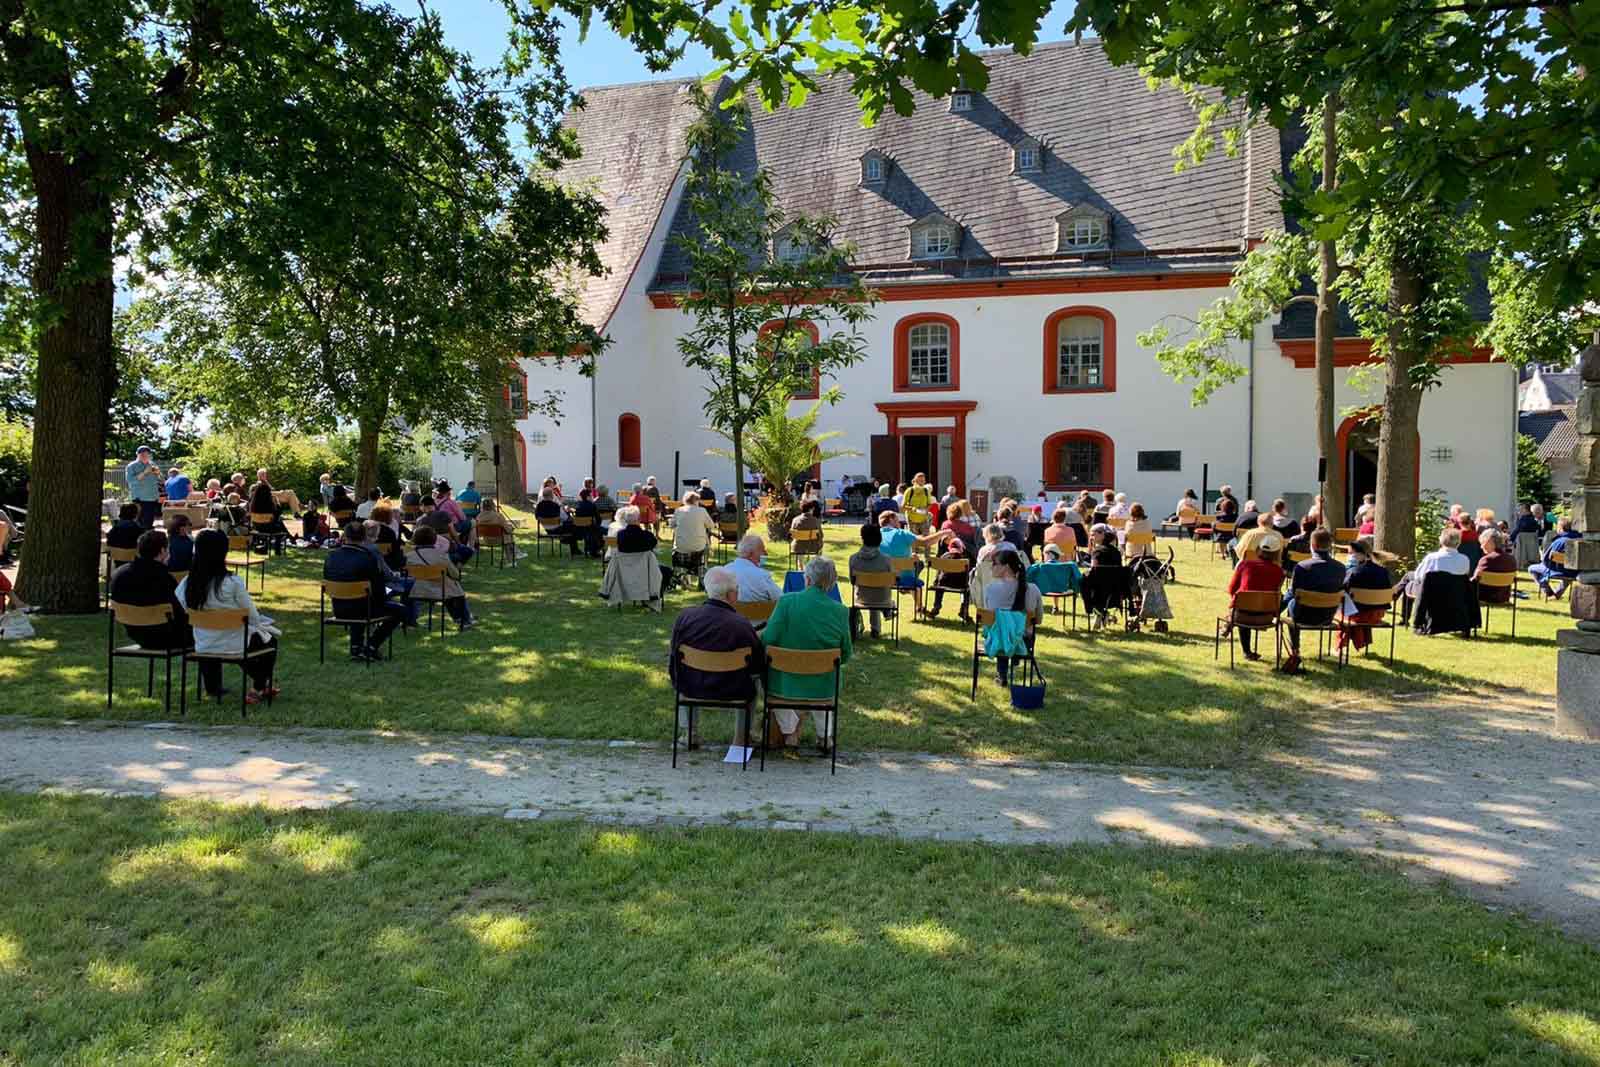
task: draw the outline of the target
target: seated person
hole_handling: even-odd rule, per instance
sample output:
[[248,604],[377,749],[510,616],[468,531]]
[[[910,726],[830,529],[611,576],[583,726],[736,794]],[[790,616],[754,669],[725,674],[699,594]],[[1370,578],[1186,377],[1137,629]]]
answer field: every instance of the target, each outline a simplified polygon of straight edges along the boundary
[[[941,611],[943,599],[946,593],[958,593],[962,597],[958,617],[963,622],[970,622],[969,607],[969,568],[967,573],[939,571],[933,582],[934,604],[929,617],[937,617]],[[942,560],[968,560],[972,558],[970,550],[962,539],[952,535],[944,544],[939,554]]]
[[460,564],[470,559],[475,553],[475,549],[459,543],[456,525],[448,514],[437,509],[433,499],[424,494],[419,505],[420,513],[413,527],[413,536],[417,527],[426,526],[433,528],[441,540],[448,542],[448,553],[453,562]]
[[1290,577],[1290,591],[1287,603],[1290,654],[1280,669],[1287,674],[1301,673],[1300,651],[1300,625],[1320,626],[1331,621],[1338,608],[1309,608],[1296,603],[1296,591],[1306,591],[1330,593],[1344,591],[1347,576],[1345,568],[1332,558],[1333,533],[1325,527],[1319,527],[1310,534],[1311,557],[1293,566]]
[[718,534],[716,523],[700,504],[698,493],[692,491],[685,496],[682,506],[674,512],[674,524],[673,553],[674,565],[689,570],[698,571],[703,564],[705,554]]
[[370,614],[375,621],[365,639],[361,628],[350,627],[350,653],[353,660],[362,661],[381,657],[380,649],[396,627],[406,620],[409,611],[402,605],[390,602],[387,584],[391,574],[379,554],[367,545],[364,523],[352,520],[343,530],[343,543],[329,554],[324,563],[323,576],[325,581],[364,582],[368,588],[366,600],[338,599],[333,601],[333,615],[343,618],[360,618]]
[[[1152,534],[1154,529],[1142,503],[1135,502],[1129,506],[1127,523],[1119,533],[1125,548],[1128,533]],[[1154,542],[1128,547],[1126,554],[1129,559],[1155,555]]]
[[[417,486],[413,483],[409,483],[403,490],[400,499],[402,511],[406,513],[413,513],[420,505],[421,495]],[[331,485],[324,485],[324,496],[325,500],[331,495],[332,489]],[[325,480],[328,475],[324,475]]]
[[376,545],[386,564],[393,571],[401,571],[405,569],[406,557],[400,525],[389,503],[380,502],[372,510],[369,517],[371,522],[376,524],[375,537],[369,540]]
[[725,495],[722,502],[721,515],[725,520],[732,520],[736,518],[739,510],[739,506],[735,494],[730,492]]
[[304,512],[301,517],[302,527],[301,538],[303,542],[319,547],[328,537],[328,529],[325,521],[320,512],[317,500],[312,498],[308,503]]
[[234,536],[246,535],[250,532],[249,514],[243,499],[237,492],[228,492],[220,509],[215,509],[214,514],[221,528],[228,534]]
[[111,577],[109,600],[120,604],[152,607],[166,604],[173,608],[171,618],[165,625],[126,627],[129,639],[143,648],[152,650],[189,649],[193,639],[184,608],[176,597],[177,583],[168,566],[168,534],[157,528],[142,534],[136,546],[137,554],[133,560],[118,567]]
[[1515,523],[1509,530],[1514,543],[1515,538],[1524,533],[1531,533],[1537,537],[1541,535],[1540,523],[1533,516],[1531,502],[1525,501],[1518,505],[1518,512]]
[[[1475,579],[1486,573],[1516,573],[1518,569],[1514,555],[1507,550],[1507,543],[1502,533],[1496,529],[1487,529],[1478,536],[1482,554],[1473,573]],[[1480,602],[1488,604],[1506,604],[1511,600],[1513,588],[1485,587],[1480,585],[1478,592]]]
[[[179,583],[175,594],[187,612],[219,610],[242,611],[247,617],[247,625],[240,629],[195,631],[194,650],[201,654],[241,655],[247,652],[267,652],[244,661],[244,670],[249,683],[244,696],[245,704],[255,704],[281,692],[272,682],[279,632],[271,619],[259,613],[242,579],[227,570],[228,537],[219,530],[200,530],[195,537],[194,556],[188,577]],[[202,659],[198,665],[204,690],[217,698],[227,693],[222,684],[222,665],[219,661]]]
[[[879,518],[881,537],[880,549],[884,555],[894,559],[911,559],[915,551],[939,545],[953,535],[943,530],[938,530],[919,536],[902,527],[899,514],[895,512],[884,512]],[[919,561],[910,571],[900,570],[897,582],[899,588],[913,591],[916,613],[921,614],[923,607],[923,582],[915,574],[922,567]]]
[[363,521],[371,517],[372,512],[382,497],[381,489],[373,488],[367,493],[366,497],[357,507],[355,517]]
[[463,490],[455,497],[467,519],[477,519],[481,510],[482,494],[477,490],[475,481],[469,480]]
[[[281,509],[278,504],[266,469],[258,469],[256,482],[251,486],[248,496],[248,514],[245,520],[251,523],[251,531],[286,537],[289,532],[280,517]],[[253,519],[248,516],[270,515],[271,519],[257,528]],[[280,555],[284,552],[284,540],[280,538],[274,541],[275,552]]]
[[584,553],[591,558],[599,558],[603,553],[605,536],[601,523],[599,509],[593,498],[594,490],[584,489],[579,492],[579,498],[572,512],[572,519],[588,519],[589,523],[585,526],[569,523],[572,532],[569,542],[574,544],[582,537]]
[[127,502],[120,506],[117,520],[108,530],[105,536],[106,548],[135,549],[145,528],[139,524],[140,508],[137,502]]
[[1108,527],[1100,533],[1098,542],[1092,551],[1090,557],[1090,568],[1105,567],[1121,567],[1123,563],[1123,558],[1117,546],[1116,532]]
[[626,505],[638,509],[639,524],[650,527],[654,530],[658,529],[662,514],[658,496],[653,496],[646,492],[642,483],[634,483]]
[[[719,567],[708,570],[704,579],[706,603],[681,611],[674,622],[669,645],[668,672],[677,692],[694,698],[745,702],[746,709],[752,709],[757,695],[757,683],[765,670],[765,648],[752,623],[738,613],[740,579],[727,568]],[[683,645],[711,653],[750,649],[748,670],[707,673],[680,664],[678,651]],[[689,748],[699,748],[700,740],[693,709],[678,708],[678,725],[687,729]],[[736,717],[735,746],[748,747],[744,716]]]
[[1192,488],[1185,490],[1184,494],[1177,502],[1174,509],[1173,520],[1183,525],[1190,526],[1194,525],[1203,511],[1203,506],[1196,492]]
[[[1275,594],[1281,590],[1283,579],[1280,557],[1283,539],[1274,533],[1259,543],[1256,558],[1243,560],[1234,571],[1227,586],[1230,602],[1240,592],[1271,592]],[[1241,649],[1247,660],[1259,660],[1260,656],[1253,647],[1254,632],[1240,627],[1238,632]],[[1239,616],[1239,621],[1270,621],[1270,615],[1259,620],[1253,616]]]
[[219,479],[213,478],[207,481],[205,493],[206,498],[210,501],[215,501],[222,493],[222,486]]
[[1285,539],[1272,528],[1271,514],[1259,514],[1253,527],[1246,528],[1241,524],[1237,530],[1238,535],[1233,546],[1240,562],[1258,558],[1262,544],[1269,539],[1275,539],[1281,547]]
[[799,514],[791,521],[791,534],[798,531],[821,532],[823,527],[820,515],[820,504],[813,499],[802,502]]
[[1114,493],[1112,502],[1107,511],[1107,520],[1120,519],[1127,519],[1131,513],[1131,506],[1126,493]]
[[332,490],[331,496],[328,502],[328,511],[331,517],[331,522],[337,525],[351,520],[355,515],[357,508],[357,504],[349,495],[345,485],[335,485]]
[[893,498],[893,488],[886,484],[879,486],[867,502],[867,520],[875,522],[884,510],[897,511],[898,507]]
[[1273,529],[1286,541],[1298,535],[1301,529],[1300,524],[1289,514],[1287,502],[1281,498],[1274,500],[1270,514]]
[[[889,557],[881,551],[882,529],[869,523],[860,528],[861,549],[851,556],[848,562],[848,573],[853,584],[862,573],[892,574],[894,569]],[[881,637],[885,612],[894,609],[894,589],[870,588],[857,586],[853,590],[853,602],[857,609],[867,614],[870,632],[874,638]],[[855,632],[860,633],[858,624]]]
[[984,526],[982,532],[984,544],[978,549],[975,559],[979,563],[986,562],[1001,548],[1010,544],[1005,540],[1003,527],[997,523],[989,523]]
[[1059,507],[1053,514],[1051,523],[1044,532],[1043,538],[1047,548],[1052,545],[1056,546],[1064,557],[1075,559],[1079,542],[1076,531],[1068,523],[1068,510]]
[[608,486],[602,484],[598,486],[596,504],[599,511],[612,513],[613,517],[619,506],[618,502],[612,495]]
[[1019,518],[1018,512],[1009,503],[1000,507],[996,513],[996,524],[1001,527],[1003,540],[1024,555],[1027,551],[1028,531],[1026,518]]
[[459,503],[451,497],[451,487],[447,481],[441,479],[435,484],[434,500],[436,510],[441,511],[448,515],[454,525],[456,545],[472,548],[475,544],[475,533],[473,520],[466,517]]
[[[640,509],[630,504],[617,512],[617,520],[620,525],[616,534],[617,552],[625,554],[630,553],[648,552],[653,555],[659,543],[657,536],[643,525]],[[664,564],[659,564],[664,588],[671,579],[673,568]]]
[[[1376,589],[1391,590],[1395,584],[1389,570],[1374,560],[1372,543],[1369,538],[1360,537],[1350,547],[1344,585],[1346,591],[1357,589]],[[1362,625],[1349,625],[1339,633],[1338,646],[1341,650],[1348,641],[1357,651],[1365,648],[1371,643],[1371,627]],[[1387,611],[1386,606],[1362,607],[1346,621],[1351,624],[1380,622]]]
[[168,537],[167,552],[167,568],[175,573],[188,571],[192,562],[193,554],[193,540],[190,532],[192,523],[188,515],[180,513],[167,518],[165,524]]
[[944,506],[944,519],[940,528],[950,533],[953,539],[959,540],[970,554],[977,545],[979,538],[978,532],[972,521],[971,508],[965,501],[955,497]]
[[[1022,555],[1014,551],[1002,548],[993,558],[994,579],[984,589],[984,609],[996,612],[1007,610],[1022,613],[1026,618],[1024,639],[1031,653],[1035,628],[1043,615],[1043,598],[1038,587],[1027,581]],[[1002,685],[1010,685],[1013,657],[1005,654],[995,655],[997,681]]]
[[[1557,563],[1553,557],[1559,553],[1565,558],[1573,541],[1578,539],[1573,531],[1571,519],[1563,516],[1557,523],[1555,537],[1544,551],[1540,562],[1529,566],[1529,572],[1535,579],[1542,592],[1558,597],[1564,594],[1568,584],[1577,577],[1578,572],[1567,563]],[[1561,583],[1558,589],[1550,588],[1555,581]]]
[[459,568],[440,547],[437,532],[429,527],[421,527],[416,532],[410,550],[404,553],[404,562],[413,565],[445,567],[443,581],[415,580],[410,591],[414,603],[423,600],[442,600],[443,607],[462,630],[476,626],[476,620],[469,609],[463,588],[460,583],[461,575]]
[[[841,667],[850,660],[852,649],[848,609],[831,597],[837,578],[835,564],[824,555],[809,558],[805,567],[806,590],[780,598],[764,632],[766,647],[800,650],[839,649]],[[774,694],[791,698],[828,699],[835,695],[834,677],[830,675],[794,675],[773,669],[769,683]],[[785,740],[786,752],[797,747],[801,722],[800,714],[791,709],[776,709],[774,713]],[[819,744],[825,752],[830,749],[836,730],[836,722],[816,726]]]
[[1355,515],[1359,525],[1370,521],[1374,521],[1376,513],[1375,494],[1364,494],[1362,503],[1357,509]]
[[1460,531],[1452,525],[1444,528],[1439,536],[1439,549],[1424,557],[1407,581],[1406,595],[1414,600],[1420,596],[1424,578],[1429,572],[1440,571],[1465,577],[1470,573],[1471,567],[1466,557],[1459,551]]
[[756,533],[748,533],[738,542],[735,559],[725,568],[738,579],[738,602],[745,603],[776,601],[783,593],[770,573],[761,564],[766,551],[763,538]]

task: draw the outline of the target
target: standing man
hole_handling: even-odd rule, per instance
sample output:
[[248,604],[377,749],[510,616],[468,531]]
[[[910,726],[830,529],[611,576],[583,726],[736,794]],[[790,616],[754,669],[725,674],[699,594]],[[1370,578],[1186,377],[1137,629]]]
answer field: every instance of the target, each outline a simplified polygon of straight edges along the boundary
[[929,533],[933,500],[932,488],[928,485],[925,473],[917,473],[906,491],[903,499],[904,509],[910,529],[919,536]]
[[148,445],[137,448],[136,459],[125,468],[125,478],[130,497],[139,507],[138,524],[145,529],[151,528],[160,513],[160,494],[163,487],[162,471],[152,461],[152,450]]
[[169,502],[180,504],[186,502],[192,490],[191,480],[183,474],[180,467],[174,465],[168,472],[169,476],[165,484],[165,494]]

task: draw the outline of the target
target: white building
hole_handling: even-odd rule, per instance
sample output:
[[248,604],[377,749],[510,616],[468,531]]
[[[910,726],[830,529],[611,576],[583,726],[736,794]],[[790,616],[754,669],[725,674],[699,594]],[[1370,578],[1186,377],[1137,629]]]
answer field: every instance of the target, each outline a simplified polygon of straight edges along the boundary
[[[1202,165],[1176,173],[1172,149],[1193,130],[1194,116],[1180,93],[1149,91],[1136,69],[1111,67],[1095,42],[1042,46],[1030,57],[991,53],[989,88],[941,102],[918,95],[915,113],[862,128],[855,99],[842,84],[827,82],[803,107],[767,113],[755,105],[741,165],[767,167],[788,210],[833,216],[882,302],[865,331],[870,358],[836,376],[845,398],[821,418],[863,456],[827,463],[823,478],[863,472],[890,482],[923,470],[935,484],[982,490],[993,476],[1013,477],[1025,493],[1114,486],[1165,515],[1184,489],[1231,483],[1242,498],[1317,492],[1311,309],[1300,305],[1235,348],[1250,373],[1196,408],[1135,338],[1159,322],[1181,324],[1227,292],[1232,268],[1253,240],[1283,224],[1272,175],[1291,148],[1269,127],[1252,129],[1235,157],[1218,150]],[[654,82],[590,90],[570,122],[585,150],[569,177],[595,182],[611,213],[604,257],[610,271],[584,293],[588,315],[613,339],[592,380],[534,359],[523,361],[527,390],[564,389],[564,419],[526,418],[519,424],[530,486],[552,473],[568,485],[591,473],[614,488],[642,480],[710,477],[721,491],[733,487],[726,461],[704,456],[720,439],[703,428],[703,385],[681,362],[674,343],[687,326],[673,299],[683,286],[681,257],[667,238],[690,224],[683,206],[683,131],[692,117],[684,82]],[[1513,492],[1517,375],[1481,352],[1448,370],[1422,403],[1420,484],[1475,507],[1508,508]],[[1341,467],[1353,502],[1374,487],[1375,436],[1348,418],[1341,429]],[[1368,408],[1381,396],[1381,373],[1366,374],[1365,391],[1341,371],[1340,410]],[[437,476],[492,481],[492,467],[465,456],[438,454]],[[1340,366],[1354,367],[1367,357],[1368,343],[1350,336],[1337,342]]]

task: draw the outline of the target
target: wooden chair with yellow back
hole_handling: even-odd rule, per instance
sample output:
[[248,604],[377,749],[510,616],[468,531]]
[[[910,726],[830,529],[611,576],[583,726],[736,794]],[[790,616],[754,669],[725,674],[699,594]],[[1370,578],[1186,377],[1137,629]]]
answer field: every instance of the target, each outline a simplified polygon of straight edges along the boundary
[[180,680],[180,715],[186,715],[186,654],[193,649],[186,644],[164,649],[146,648],[136,642],[118,646],[116,639],[116,626],[121,625],[131,627],[159,627],[169,625],[174,617],[171,603],[149,606],[139,606],[110,601],[108,614],[107,709],[112,707],[115,661],[122,657],[147,662],[147,697],[153,697],[154,667],[157,660],[165,662],[164,713],[171,714],[171,666],[174,659],[179,660],[182,668]]
[[[693,741],[696,713],[702,709],[734,711],[738,716],[740,733],[747,740],[741,769],[748,766],[752,703],[746,700],[705,697],[685,692],[680,687],[687,670],[708,674],[730,674],[750,672],[753,647],[744,647],[728,651],[707,651],[694,646],[680,644],[677,649],[678,662],[674,677],[672,768],[676,767],[680,737],[687,725],[691,745]],[[680,721],[680,708],[686,721]]]
[[1272,632],[1275,637],[1275,668],[1281,660],[1282,635],[1279,625],[1282,607],[1281,594],[1276,590],[1260,591],[1241,591],[1234,595],[1233,602],[1227,613],[1217,617],[1215,631],[1214,660],[1220,656],[1220,646],[1225,636],[1230,638],[1230,670],[1235,666],[1234,645],[1231,636],[1232,630],[1241,629],[1259,633]]
[[[831,773],[836,774],[837,763],[841,652],[837,649],[801,650],[770,646],[766,650],[768,681],[763,687],[763,727],[761,735],[761,766],[764,771],[768,737],[770,733],[773,711],[778,709],[810,713],[817,724],[817,736],[826,740],[831,756]],[[812,677],[832,675],[833,689],[831,697],[817,698],[790,697],[774,694],[770,675],[775,670],[791,676]]]
[[259,590],[264,592],[266,558],[252,555],[254,535],[228,535],[229,553],[226,559],[226,565],[233,570],[242,572],[247,589],[250,571],[254,570],[259,576]]

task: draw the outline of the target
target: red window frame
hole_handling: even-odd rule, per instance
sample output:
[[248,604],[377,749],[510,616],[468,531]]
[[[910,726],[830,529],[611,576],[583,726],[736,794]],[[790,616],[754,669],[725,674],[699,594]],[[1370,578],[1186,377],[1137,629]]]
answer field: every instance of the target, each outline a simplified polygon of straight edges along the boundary
[[[960,391],[960,323],[953,317],[942,313],[925,312],[905,316],[894,325],[894,373],[893,392],[928,393]],[[950,368],[949,385],[911,385],[909,370],[909,333],[914,326],[939,323],[948,327],[950,336]]]
[[[813,362],[812,369],[812,383],[809,391],[795,393],[790,395],[790,400],[820,399],[820,368]],[[814,346],[820,344],[820,333],[815,324],[808,320],[798,320],[791,323],[791,328],[801,328],[809,334]],[[757,331],[757,347],[767,336],[783,328],[783,320],[773,320],[766,323]]]
[[618,445],[619,467],[639,468],[642,464],[642,432],[641,421],[637,413],[625,412],[618,417]]
[[526,374],[520,367],[514,365],[512,369],[512,375],[520,381],[522,389],[522,408],[520,412],[514,407],[510,387],[510,380],[503,388],[503,398],[506,407],[514,419],[522,419],[528,416],[528,378]]
[[[1116,322],[1112,313],[1101,307],[1084,305],[1062,308],[1052,313],[1045,320],[1043,336],[1043,391],[1047,394],[1068,394],[1114,392],[1116,388]],[[1100,386],[1074,386],[1061,384],[1059,377],[1058,331],[1062,322],[1073,317],[1089,317],[1099,319],[1103,327],[1101,382]]]
[[[1110,437],[1098,431],[1079,428],[1060,431],[1047,437],[1043,442],[1041,478],[1047,491],[1101,490],[1115,487],[1115,445]],[[1061,446],[1073,440],[1093,441],[1100,447],[1100,470],[1097,484],[1067,485],[1061,482],[1056,457]]]

